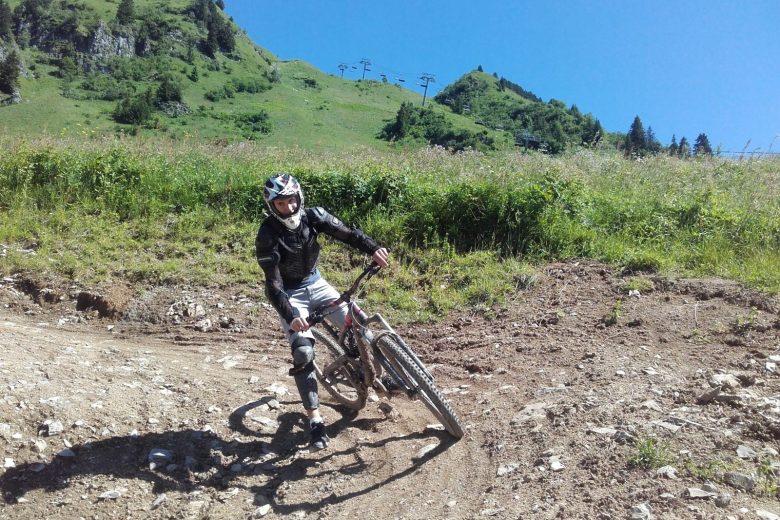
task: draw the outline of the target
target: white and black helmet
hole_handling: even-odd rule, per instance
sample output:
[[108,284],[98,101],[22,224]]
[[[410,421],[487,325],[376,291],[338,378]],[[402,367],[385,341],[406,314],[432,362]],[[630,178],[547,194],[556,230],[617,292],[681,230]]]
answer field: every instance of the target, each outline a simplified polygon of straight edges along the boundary
[[[272,176],[266,181],[264,191],[264,197],[265,203],[270,213],[282,223],[286,227],[291,230],[297,229],[300,223],[304,204],[304,195],[299,183],[296,178],[289,174],[285,173],[279,173]],[[296,211],[292,214],[286,216],[279,214],[272,202],[276,198],[295,196],[298,203]]]

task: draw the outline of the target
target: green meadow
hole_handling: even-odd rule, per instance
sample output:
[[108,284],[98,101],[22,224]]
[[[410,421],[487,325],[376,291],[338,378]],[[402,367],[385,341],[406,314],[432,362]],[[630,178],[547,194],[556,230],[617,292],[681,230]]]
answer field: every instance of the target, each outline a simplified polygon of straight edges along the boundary
[[[156,140],[126,138],[28,139],[0,137],[0,243],[6,254],[0,258],[0,274],[31,273],[51,279],[93,286],[126,282],[138,286],[181,283],[229,287],[249,284],[261,293],[262,275],[253,258],[254,236],[264,213],[262,182],[272,172],[288,171],[304,183],[307,206],[322,206],[368,233],[390,248],[396,261],[389,275],[378,278],[369,297],[397,319],[416,321],[434,319],[451,310],[466,306],[487,310],[503,303],[518,289],[533,284],[535,268],[554,260],[589,259],[608,263],[627,272],[681,276],[713,276],[730,278],[763,291],[780,292],[780,160],[764,158],[738,161],[714,157],[686,161],[663,156],[631,161],[608,149],[581,149],[558,156],[509,152],[453,154],[439,148],[387,152],[360,146],[327,152],[254,143],[218,146],[188,139]],[[325,249],[322,266],[336,285],[345,283],[363,263],[362,255],[331,243]]]

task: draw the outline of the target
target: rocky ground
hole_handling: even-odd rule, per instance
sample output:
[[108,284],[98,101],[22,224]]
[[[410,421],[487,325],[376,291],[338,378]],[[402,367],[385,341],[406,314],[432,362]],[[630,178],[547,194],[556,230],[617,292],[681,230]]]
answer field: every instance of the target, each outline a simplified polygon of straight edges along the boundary
[[272,310],[256,297],[262,291],[182,287],[104,288],[100,293],[17,276],[0,282],[0,519],[163,518],[189,519],[286,518],[468,519],[565,518],[771,519],[780,516],[780,320],[778,299],[747,290],[730,281],[631,277],[591,263],[564,263],[539,268],[536,284],[519,291],[507,305],[489,312],[452,314],[437,324],[403,327],[399,330],[429,366],[468,428],[465,438],[454,443],[419,403],[393,399],[394,413],[383,413],[377,400],[355,415],[326,401],[323,408],[333,442],[327,451],[308,453],[300,405],[288,368],[288,353]]

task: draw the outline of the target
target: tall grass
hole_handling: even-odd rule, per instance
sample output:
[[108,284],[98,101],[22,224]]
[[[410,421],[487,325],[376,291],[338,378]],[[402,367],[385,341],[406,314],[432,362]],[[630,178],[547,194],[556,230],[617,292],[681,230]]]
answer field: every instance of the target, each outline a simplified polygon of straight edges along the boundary
[[[636,270],[671,270],[686,274],[727,276],[768,291],[780,292],[780,161],[773,159],[734,161],[716,158],[682,161],[663,156],[632,162],[607,151],[583,150],[561,157],[507,153],[488,155],[473,152],[454,155],[437,148],[386,154],[367,149],[333,153],[271,148],[248,144],[220,148],[193,142],[157,142],[111,139],[79,141],[46,140],[28,141],[6,139],[0,142],[0,185],[0,242],[50,247],[55,240],[60,259],[48,267],[71,276],[90,262],[90,272],[153,281],[187,279],[196,275],[226,283],[253,277],[251,246],[254,230],[263,216],[262,181],[274,171],[288,171],[302,179],[308,206],[321,205],[384,242],[410,267],[409,276],[424,279],[443,265],[451,267],[428,287],[432,293],[448,287],[450,304],[493,301],[476,293],[463,299],[476,282],[452,282],[466,271],[488,272],[504,281],[499,291],[512,289],[511,277],[523,270],[509,262],[588,257]],[[100,251],[112,251],[111,241],[136,258],[120,268],[107,257],[100,271]],[[30,266],[13,253],[0,262],[4,272]],[[96,248],[88,261],[80,248]]]

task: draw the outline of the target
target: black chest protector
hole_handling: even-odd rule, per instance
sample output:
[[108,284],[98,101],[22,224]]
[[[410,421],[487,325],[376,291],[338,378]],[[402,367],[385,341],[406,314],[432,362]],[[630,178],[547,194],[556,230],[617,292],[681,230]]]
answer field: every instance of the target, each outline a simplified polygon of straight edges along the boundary
[[373,254],[380,246],[373,240],[358,229],[348,226],[322,208],[305,208],[301,218],[301,225],[294,231],[289,230],[273,217],[267,217],[260,227],[256,239],[256,258],[266,277],[266,291],[271,303],[285,320],[291,321],[294,314],[284,290],[298,287],[317,267],[320,251],[320,246],[317,240],[319,233],[324,233],[369,255]]
[[285,287],[294,286],[311,274],[315,270],[319,260],[320,246],[317,240],[318,231],[311,225],[309,217],[305,211],[301,217],[301,225],[294,231],[289,230],[275,220],[268,220],[276,243],[274,259],[277,263]]

